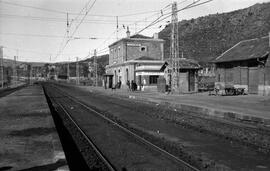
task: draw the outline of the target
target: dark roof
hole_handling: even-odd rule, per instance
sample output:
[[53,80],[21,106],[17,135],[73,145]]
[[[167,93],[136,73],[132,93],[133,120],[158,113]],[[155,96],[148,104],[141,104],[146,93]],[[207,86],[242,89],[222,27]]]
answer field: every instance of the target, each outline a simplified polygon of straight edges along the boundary
[[213,62],[216,63],[226,62],[237,61],[247,60],[256,58],[260,58],[264,57],[268,54],[270,49],[269,46],[269,38],[267,37],[261,37],[263,38],[259,38],[247,40],[242,41],[238,43],[231,48],[226,51],[214,60]]
[[164,41],[163,39],[155,39],[152,37],[145,36],[140,34],[136,34],[131,36],[129,37],[131,38],[128,38],[126,37],[118,40],[109,45],[109,47],[114,45],[121,41],[126,41],[139,40],[143,40],[148,39],[152,41],[161,41],[165,42]]
[[150,37],[139,34],[134,34],[136,35],[130,36],[130,38],[134,38],[145,39],[153,39]]
[[134,60],[157,60],[155,59],[147,56],[143,56],[141,57],[140,57]]
[[[181,58],[180,58],[178,59],[179,63],[179,68],[182,69],[200,69],[201,67],[197,61],[191,59]],[[165,71],[163,70],[169,65],[168,62],[165,62],[161,68],[161,71]]]

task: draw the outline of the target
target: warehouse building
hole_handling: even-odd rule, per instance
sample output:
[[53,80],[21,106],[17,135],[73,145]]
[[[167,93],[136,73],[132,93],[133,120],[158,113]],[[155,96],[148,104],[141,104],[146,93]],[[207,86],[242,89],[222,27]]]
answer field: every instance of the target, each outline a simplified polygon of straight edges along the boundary
[[246,93],[253,94],[266,95],[270,95],[270,61],[269,57],[270,45],[269,37],[265,37],[259,38],[241,41],[218,57],[214,61],[216,68],[216,79],[215,86],[218,87],[224,88],[228,86],[232,86],[236,88],[244,88]]

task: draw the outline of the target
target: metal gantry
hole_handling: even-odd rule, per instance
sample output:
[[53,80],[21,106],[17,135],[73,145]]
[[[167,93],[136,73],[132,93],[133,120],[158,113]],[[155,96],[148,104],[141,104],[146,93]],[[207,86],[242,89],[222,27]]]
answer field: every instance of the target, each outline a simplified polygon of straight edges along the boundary
[[170,75],[170,80],[171,90],[174,92],[178,92],[179,86],[179,41],[178,24],[177,7],[177,3],[175,2],[173,2],[172,7],[172,16],[171,21],[172,25],[171,36],[170,59],[169,64],[170,62],[170,71],[169,69]]

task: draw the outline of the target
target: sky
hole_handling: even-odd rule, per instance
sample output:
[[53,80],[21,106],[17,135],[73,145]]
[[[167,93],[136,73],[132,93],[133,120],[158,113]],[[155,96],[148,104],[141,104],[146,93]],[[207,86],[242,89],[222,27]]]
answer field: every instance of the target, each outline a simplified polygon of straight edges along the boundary
[[[79,60],[85,59],[93,55],[95,48],[98,56],[108,53],[108,45],[126,36],[126,30],[128,25],[131,35],[137,33],[159,17],[163,18],[171,13],[171,6],[172,0],[75,0],[0,0],[0,46],[4,46],[4,58],[14,59],[14,56],[18,56],[18,60],[29,62],[48,62],[75,61],[78,56]],[[270,2],[270,0],[214,0],[208,3],[178,12],[178,20],[195,18],[211,14],[229,12],[234,10],[246,8],[257,3]],[[150,36],[162,30],[171,19],[170,17],[146,29],[139,34]],[[195,1],[193,0],[177,0],[177,8],[180,9]],[[67,20],[69,24],[69,32],[67,35]],[[117,29],[117,17],[118,19],[118,32]],[[202,0],[199,2],[204,2],[208,0]]]

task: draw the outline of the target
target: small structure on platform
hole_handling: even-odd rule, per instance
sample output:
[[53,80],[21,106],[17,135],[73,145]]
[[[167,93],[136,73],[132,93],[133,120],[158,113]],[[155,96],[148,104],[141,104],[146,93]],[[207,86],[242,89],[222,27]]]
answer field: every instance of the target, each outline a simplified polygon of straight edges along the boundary
[[[179,65],[179,70],[176,72],[175,72],[178,76],[177,75],[178,91],[176,92],[182,93],[197,92],[198,90],[198,72],[201,68],[201,67],[197,61],[190,59],[182,58],[178,58],[177,61]],[[172,78],[170,77],[174,77],[176,76],[171,76],[171,74],[169,73],[171,70],[170,66],[168,62],[165,62],[161,68],[160,71],[164,72],[164,77],[166,81],[166,84],[169,88],[170,86],[171,80]]]
[[270,95],[270,58],[269,60],[270,42],[268,36],[259,38],[241,41],[226,51],[218,57],[213,61],[216,66],[216,78],[215,87],[224,90],[229,89],[233,87],[237,89],[241,88],[245,90],[246,93],[253,94],[266,95]]
[[131,36],[129,30],[127,30],[127,37],[119,40],[113,43],[109,47],[110,51],[109,58],[109,65],[106,66],[105,82],[107,87],[128,88],[128,84],[135,83],[138,90],[143,90],[141,91],[150,90],[157,90],[157,78],[165,73],[160,71],[160,68],[164,62],[163,60],[164,56],[164,50],[163,48],[164,44],[164,40],[158,38],[158,35],[156,34],[152,37],[143,36],[138,34]]

